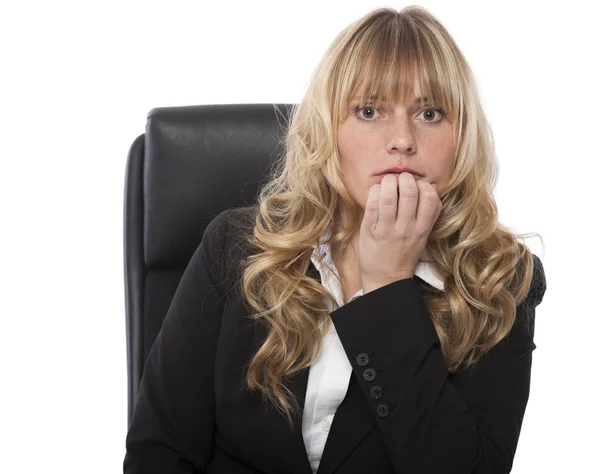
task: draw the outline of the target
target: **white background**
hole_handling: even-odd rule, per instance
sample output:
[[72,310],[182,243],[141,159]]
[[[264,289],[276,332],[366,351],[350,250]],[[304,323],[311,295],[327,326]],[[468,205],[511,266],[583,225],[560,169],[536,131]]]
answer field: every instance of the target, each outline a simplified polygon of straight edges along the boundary
[[[226,103],[297,103],[302,100],[310,74],[332,39],[346,26],[378,6],[405,7],[407,2],[324,1],[304,2],[281,1],[197,2],[190,1],[14,2],[0,8],[1,88],[0,126],[2,249],[0,436],[0,471],[11,474],[41,472],[84,473],[122,473],[127,419],[126,351],[123,273],[123,190],[127,153],[133,140],[145,130],[146,114],[154,107]],[[501,221],[516,232],[540,232],[547,248],[544,254],[538,238],[527,242],[544,263],[549,290],[538,308],[531,393],[514,464],[513,473],[600,472],[597,455],[599,442],[599,311],[596,296],[599,262],[596,239],[599,123],[598,24],[590,2],[421,1],[447,28],[472,66],[497,145],[501,171],[496,192]]]

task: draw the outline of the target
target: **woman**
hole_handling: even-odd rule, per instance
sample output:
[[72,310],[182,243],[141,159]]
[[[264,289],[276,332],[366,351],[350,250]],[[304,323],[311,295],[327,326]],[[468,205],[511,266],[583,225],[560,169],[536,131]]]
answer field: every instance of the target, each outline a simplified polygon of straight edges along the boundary
[[510,473],[529,393],[535,309],[547,288],[541,260],[500,223],[492,194],[497,172],[493,144],[468,64],[442,25],[424,9],[409,6],[400,12],[388,8],[376,9],[340,33],[316,69],[305,97],[294,112],[286,137],[285,157],[271,182],[261,190],[257,206],[227,210],[213,219],[182,278],[162,328],[149,355],[126,442],[125,473],[330,473]]

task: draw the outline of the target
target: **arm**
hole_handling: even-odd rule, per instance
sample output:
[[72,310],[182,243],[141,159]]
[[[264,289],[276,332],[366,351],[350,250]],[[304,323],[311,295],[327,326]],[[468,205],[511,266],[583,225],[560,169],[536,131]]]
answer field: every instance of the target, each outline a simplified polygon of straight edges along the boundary
[[146,362],[138,396],[126,439],[125,474],[165,474],[205,472],[211,454],[214,419],[214,393],[213,386],[216,345],[220,327],[220,317],[225,301],[215,283],[219,281],[219,265],[221,261],[223,240],[222,235],[227,212],[223,212],[214,218],[208,226],[201,242],[190,261],[178,286],[160,331],[150,351]]
[[[539,258],[534,255],[534,279],[527,297],[517,308],[517,318],[510,334],[470,369],[448,376],[438,337],[416,281],[412,278],[403,279],[377,289],[331,313],[331,317],[380,432],[397,473],[426,474],[505,474],[510,472],[529,395],[532,352],[535,348],[533,337],[535,307],[542,301],[546,287],[544,270]],[[382,388],[380,396],[374,399],[370,389],[377,384]],[[373,372],[363,374],[367,368],[374,368],[375,379],[369,381]]]

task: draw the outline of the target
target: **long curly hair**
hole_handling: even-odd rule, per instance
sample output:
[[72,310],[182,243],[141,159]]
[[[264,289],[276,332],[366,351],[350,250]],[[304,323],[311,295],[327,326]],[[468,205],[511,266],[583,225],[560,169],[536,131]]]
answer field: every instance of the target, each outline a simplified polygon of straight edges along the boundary
[[[258,390],[293,426],[293,417],[300,412],[299,404],[285,384],[286,378],[311,365],[320,354],[322,338],[331,324],[329,306],[338,309],[337,300],[324,286],[306,274],[314,248],[328,229],[334,229],[327,242],[346,249],[365,212],[350,196],[341,178],[340,159],[336,145],[337,125],[347,117],[349,97],[361,96],[361,106],[373,95],[401,100],[412,98],[413,84],[412,64],[418,67],[421,89],[435,107],[443,108],[453,126],[456,148],[452,178],[439,191],[444,207],[430,234],[425,251],[432,269],[444,283],[445,291],[426,296],[425,301],[438,336],[449,374],[469,368],[508,335],[516,319],[516,306],[524,300],[532,281],[534,264],[532,252],[518,240],[527,235],[515,234],[498,222],[498,210],[492,194],[497,177],[497,165],[492,134],[481,106],[471,69],[446,29],[424,8],[411,6],[399,11],[389,8],[375,9],[343,30],[330,45],[311,77],[306,94],[301,103],[293,107],[282,143],[286,149],[258,196],[256,218],[248,222],[244,239],[256,250],[241,261],[240,289],[256,320],[262,320],[269,329],[267,338],[247,366],[246,380],[250,391]],[[348,219],[340,220],[341,203],[348,212]]]

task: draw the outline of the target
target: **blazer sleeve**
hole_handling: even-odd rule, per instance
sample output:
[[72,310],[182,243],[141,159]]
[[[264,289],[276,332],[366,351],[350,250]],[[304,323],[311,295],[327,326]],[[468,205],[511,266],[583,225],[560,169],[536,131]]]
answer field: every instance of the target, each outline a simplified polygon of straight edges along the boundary
[[227,210],[212,219],[205,231],[202,240],[185,269],[159,333],[149,353],[145,365],[138,396],[126,438],[126,452],[124,463],[124,474],[178,474],[206,471],[212,448],[212,436],[214,424],[214,380],[215,353],[224,301],[221,290],[217,284],[220,278]]
[[546,281],[542,263],[534,254],[533,280],[526,298],[517,308],[516,320],[509,335],[482,358],[475,366],[452,375],[448,374],[437,335],[417,281],[413,278],[399,280],[369,293],[331,312],[331,318],[381,434],[395,472],[417,474],[508,474],[511,470],[529,394],[532,361],[535,307],[541,302],[546,289]]

